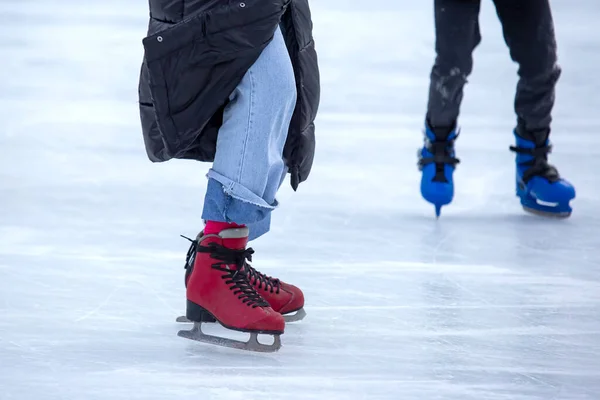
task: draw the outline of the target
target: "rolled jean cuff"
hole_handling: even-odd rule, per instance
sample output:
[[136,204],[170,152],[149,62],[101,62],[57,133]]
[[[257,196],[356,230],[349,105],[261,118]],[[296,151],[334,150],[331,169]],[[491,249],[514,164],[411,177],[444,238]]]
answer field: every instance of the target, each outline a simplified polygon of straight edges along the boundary
[[277,200],[270,204],[243,186],[227,178],[211,169],[207,175],[209,179],[202,216],[203,220],[209,220],[241,224],[248,226],[250,233],[249,239],[253,240],[267,233],[270,229],[271,212],[279,206]]

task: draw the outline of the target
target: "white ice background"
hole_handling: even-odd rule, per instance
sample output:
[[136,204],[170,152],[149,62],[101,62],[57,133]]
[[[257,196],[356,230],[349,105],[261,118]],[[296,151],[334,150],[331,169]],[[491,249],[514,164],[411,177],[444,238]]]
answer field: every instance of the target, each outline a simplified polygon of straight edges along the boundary
[[317,122],[318,151],[311,176],[296,194],[284,183],[271,234],[254,243],[256,268],[301,286],[306,293],[308,318],[286,328],[280,353],[263,355],[209,346],[179,338],[174,318],[184,310],[183,266],[188,244],[178,234],[195,235],[202,225],[200,215],[208,165],[184,160],[152,165],[144,152],[137,107],[137,82],[148,13],[146,0],[0,0],[0,400],[258,399],[561,400],[597,400],[600,395],[600,96],[600,37],[598,30],[600,3],[596,0],[553,0],[563,76],[558,87],[551,160],[578,189],[572,217],[564,222],[525,215],[514,193],[514,156],[510,151],[516,66],[510,61],[491,2],[483,1],[482,19],[483,42],[478,49],[462,112],[455,200],[436,222],[433,207],[421,200],[416,162],[433,53],[432,0],[312,0],[315,36],[322,72],[322,102]]

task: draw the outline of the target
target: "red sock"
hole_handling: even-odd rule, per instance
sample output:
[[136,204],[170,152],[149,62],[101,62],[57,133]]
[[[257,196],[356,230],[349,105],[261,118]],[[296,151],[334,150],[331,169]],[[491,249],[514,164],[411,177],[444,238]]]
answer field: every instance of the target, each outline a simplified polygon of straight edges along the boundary
[[228,229],[245,227],[245,225],[239,225],[241,224],[222,222],[216,221],[212,221],[208,220],[210,221],[206,221],[206,225],[204,230],[204,234],[207,235],[214,234],[218,234],[222,231]]

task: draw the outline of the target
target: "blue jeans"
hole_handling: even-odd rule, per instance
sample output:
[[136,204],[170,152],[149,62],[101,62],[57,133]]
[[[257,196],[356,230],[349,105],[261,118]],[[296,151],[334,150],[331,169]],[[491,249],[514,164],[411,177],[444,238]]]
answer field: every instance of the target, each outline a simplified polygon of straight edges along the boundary
[[250,241],[270,231],[270,214],[278,205],[275,196],[285,177],[287,169],[282,155],[297,97],[294,72],[281,30],[276,29],[273,39],[246,73],[242,80],[230,96],[230,102],[225,109],[223,126],[219,129],[215,158],[212,168],[208,172],[208,183],[202,216],[204,220],[234,223],[248,225],[250,232]]

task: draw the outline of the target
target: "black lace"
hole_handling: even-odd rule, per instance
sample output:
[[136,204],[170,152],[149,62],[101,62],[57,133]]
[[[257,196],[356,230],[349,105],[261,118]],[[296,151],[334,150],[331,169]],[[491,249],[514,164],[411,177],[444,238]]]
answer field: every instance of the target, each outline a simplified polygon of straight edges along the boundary
[[[212,258],[219,261],[211,265],[212,268],[226,273],[221,277],[239,299],[245,304],[253,308],[260,307],[267,307],[270,305],[256,291],[250,284],[248,277],[244,272],[244,268],[246,264],[246,260],[251,261],[254,250],[250,248],[242,250],[234,250],[225,247],[212,242],[209,246],[197,246],[196,251],[200,253],[209,253]],[[228,266],[234,264],[237,268],[232,270]]]
[[436,169],[436,173],[432,181],[443,182],[447,182],[444,172],[444,166],[447,165],[455,166],[461,161],[452,155],[454,148],[454,142],[456,138],[449,140],[437,140],[433,141],[426,139],[425,148],[433,155],[430,157],[420,157],[418,164],[420,171],[425,166],[432,163],[435,163]]
[[250,264],[246,263],[245,266],[248,278],[252,282],[260,289],[264,286],[264,288],[272,293],[276,293],[279,294],[281,285],[280,279],[273,278],[262,273],[253,268]]
[[191,244],[186,255],[186,262],[184,266],[185,269],[192,268],[195,260],[196,249],[198,242],[197,240],[194,240],[187,237],[183,235],[180,235],[181,237],[186,239],[191,242]]
[[[279,279],[273,278],[262,273],[253,268],[250,264],[244,261],[244,271],[250,282],[251,282],[260,289],[264,288],[272,293],[279,294],[281,287],[281,283]],[[186,262],[184,266],[186,270],[186,276],[185,283],[187,287],[187,279],[193,270],[198,244],[198,240],[194,240],[182,235],[179,236],[186,239],[191,242],[191,243],[186,256]],[[249,249],[251,252],[249,257],[251,261],[251,254],[253,254],[253,249]]]
[[524,183],[526,183],[534,177],[539,176],[544,178],[551,182],[557,182],[560,178],[558,171],[554,166],[548,163],[548,155],[552,149],[552,145],[546,145],[534,148],[526,148],[515,146],[510,146],[509,149],[517,154],[528,155],[533,157],[529,160],[518,164],[529,168],[525,170],[522,178]]
[[193,270],[194,265],[196,256],[196,249],[198,244],[198,240],[193,240],[183,235],[180,235],[181,237],[186,239],[191,242],[191,244],[186,255],[186,259],[184,267],[185,271],[186,270],[184,278],[184,284],[187,289],[187,283],[190,276]]

